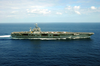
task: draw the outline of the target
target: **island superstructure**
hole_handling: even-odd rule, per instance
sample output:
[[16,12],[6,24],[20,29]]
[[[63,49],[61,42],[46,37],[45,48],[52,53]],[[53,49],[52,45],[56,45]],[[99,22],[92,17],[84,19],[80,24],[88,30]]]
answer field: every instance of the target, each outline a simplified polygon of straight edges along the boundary
[[91,32],[51,32],[49,31],[45,32],[41,31],[41,30],[38,26],[37,24],[36,24],[34,29],[31,29],[30,27],[30,31],[20,32],[12,32],[11,34],[11,38],[14,39],[40,39],[45,40],[52,39],[50,40],[55,39],[77,39],[90,38],[92,34],[93,35],[95,33]]

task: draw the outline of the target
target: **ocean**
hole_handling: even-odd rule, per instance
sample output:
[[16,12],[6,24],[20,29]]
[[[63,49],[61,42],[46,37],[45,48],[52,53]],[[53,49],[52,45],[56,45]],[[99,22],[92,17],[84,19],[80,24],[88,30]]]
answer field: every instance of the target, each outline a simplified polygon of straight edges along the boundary
[[34,28],[34,23],[0,23],[0,66],[100,66],[100,23],[38,23],[38,25],[41,29],[43,31],[59,31],[76,32],[94,32],[94,36],[93,34],[90,39],[77,39],[71,40],[73,39],[65,40],[15,40],[10,38],[11,31],[12,32],[29,31],[30,27]]

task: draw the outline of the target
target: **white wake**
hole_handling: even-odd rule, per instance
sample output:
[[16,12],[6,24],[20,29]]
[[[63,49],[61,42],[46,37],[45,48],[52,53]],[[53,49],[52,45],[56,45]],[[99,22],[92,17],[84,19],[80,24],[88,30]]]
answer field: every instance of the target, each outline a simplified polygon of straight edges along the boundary
[[10,38],[12,36],[10,35],[0,35],[0,38]]

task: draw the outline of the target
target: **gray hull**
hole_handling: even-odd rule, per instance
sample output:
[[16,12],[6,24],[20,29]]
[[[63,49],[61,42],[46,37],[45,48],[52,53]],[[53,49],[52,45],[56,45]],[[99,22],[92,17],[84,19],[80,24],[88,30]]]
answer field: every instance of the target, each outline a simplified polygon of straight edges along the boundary
[[52,32],[54,33],[50,32],[46,32],[34,33],[26,32],[20,33],[22,32],[15,32],[17,33],[12,33],[11,35],[13,40],[14,39],[35,39],[48,40],[62,39],[77,39],[90,38],[92,34],[93,35],[95,33],[89,32],[91,33],[88,33],[84,32],[86,33],[76,32]]
[[62,39],[77,39],[90,38],[90,36],[94,34],[95,33],[89,32],[42,32],[41,30],[37,25],[37,23],[35,27],[32,31],[30,27],[30,31],[26,32],[12,32],[11,34],[11,38],[14,39],[35,39],[48,40]]

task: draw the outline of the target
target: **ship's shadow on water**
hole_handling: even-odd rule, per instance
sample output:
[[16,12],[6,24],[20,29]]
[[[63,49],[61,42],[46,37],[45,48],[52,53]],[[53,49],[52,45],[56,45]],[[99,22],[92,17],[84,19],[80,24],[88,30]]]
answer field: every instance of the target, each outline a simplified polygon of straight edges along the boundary
[[[21,42],[19,41],[23,42],[27,42],[25,43],[29,42],[33,44],[41,44],[43,42],[47,42],[47,45],[49,41],[49,43],[52,42],[59,42],[57,43],[62,42],[88,42],[86,43],[93,41],[93,39],[89,38],[85,38],[87,39],[67,39],[63,40],[65,39],[55,40],[44,40],[34,39],[36,40],[30,39],[7,39],[10,40],[14,41],[17,42],[15,41]],[[1,40],[8,40],[6,39],[0,39]]]
[[69,41],[92,41],[94,40],[90,38],[86,38],[84,39],[66,39],[54,40],[42,40],[36,39],[34,40],[30,39],[32,40],[28,39],[24,39],[26,40],[38,42],[39,40],[39,42],[42,41],[66,41],[64,42]]

